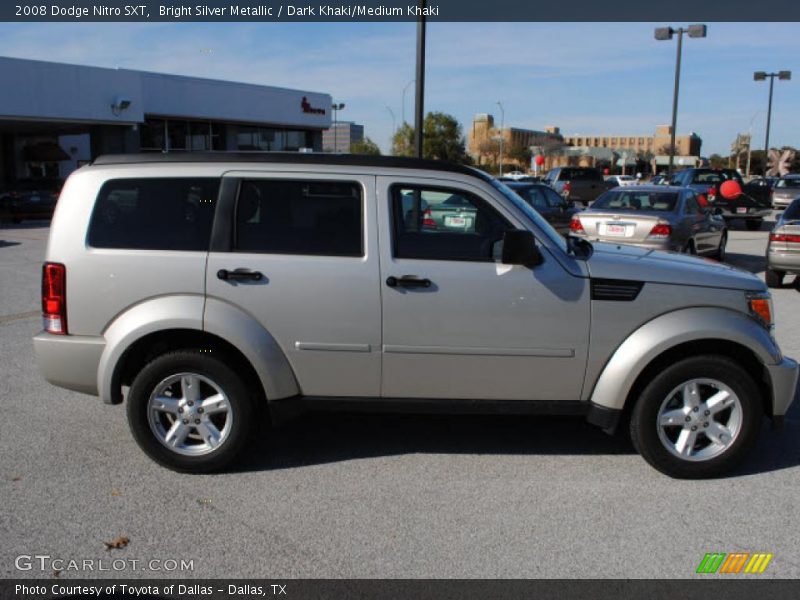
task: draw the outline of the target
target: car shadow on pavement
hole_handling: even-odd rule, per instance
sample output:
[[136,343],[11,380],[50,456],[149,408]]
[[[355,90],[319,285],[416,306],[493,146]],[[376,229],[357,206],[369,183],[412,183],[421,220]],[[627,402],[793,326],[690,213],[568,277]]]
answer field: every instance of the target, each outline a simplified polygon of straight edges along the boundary
[[329,413],[307,413],[272,429],[263,427],[251,450],[239,464],[237,470],[250,471],[290,468],[365,458],[420,453],[442,454],[523,455],[613,455],[635,453],[630,441],[623,435],[610,436],[579,417],[560,417],[493,415],[408,415]]
[[795,392],[795,399],[786,415],[783,427],[778,430],[772,430],[769,424],[764,425],[758,442],[753,452],[742,468],[730,475],[734,477],[738,475],[749,475],[774,471],[800,466],[800,385]]
[[20,242],[7,241],[5,240],[0,239],[0,248],[7,247],[15,246],[20,244]]
[[725,263],[743,270],[745,270],[755,274],[763,273],[766,268],[766,260],[765,256],[726,252],[725,259]]
[[7,222],[0,222],[0,230],[6,229],[7,230],[13,229],[14,230],[50,228],[51,222],[48,218],[41,220],[36,220],[24,221],[19,223]]
[[[627,455],[636,453],[627,434],[627,424],[621,424],[616,435],[608,435],[579,417],[492,415],[438,415],[322,413],[307,413],[271,429],[264,424],[243,458],[232,470],[239,472],[251,472],[311,466],[357,459],[395,456],[408,454],[543,455]],[[773,430],[766,418],[758,443],[743,465],[727,476],[731,478],[770,472],[800,466],[800,386],[787,416],[782,429]]]

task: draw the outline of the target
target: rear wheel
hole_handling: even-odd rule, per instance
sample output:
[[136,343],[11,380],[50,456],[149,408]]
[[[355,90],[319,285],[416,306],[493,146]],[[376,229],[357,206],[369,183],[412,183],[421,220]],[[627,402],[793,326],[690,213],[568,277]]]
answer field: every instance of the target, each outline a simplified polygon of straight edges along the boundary
[[636,449],[653,467],[670,476],[681,478],[705,478],[723,475],[739,464],[756,441],[763,411],[759,392],[753,381],[739,365],[726,357],[708,355],[688,358],[665,369],[647,385],[635,405],[631,419],[631,438]]
[[745,221],[747,230],[751,231],[755,231],[760,230],[762,223],[762,219],[750,219]]
[[768,287],[773,288],[780,288],[783,283],[783,279],[785,275],[785,272],[771,269],[767,267],[765,274],[765,280]]
[[162,355],[145,366],[135,378],[128,394],[127,415],[134,438],[145,453],[160,464],[176,471],[201,473],[220,470],[236,458],[249,437],[253,422],[254,404],[242,379],[221,359],[194,351],[180,351]]
[[688,240],[686,244],[682,250],[682,253],[692,255],[696,255],[696,251],[695,247],[694,242],[691,238],[690,240]]

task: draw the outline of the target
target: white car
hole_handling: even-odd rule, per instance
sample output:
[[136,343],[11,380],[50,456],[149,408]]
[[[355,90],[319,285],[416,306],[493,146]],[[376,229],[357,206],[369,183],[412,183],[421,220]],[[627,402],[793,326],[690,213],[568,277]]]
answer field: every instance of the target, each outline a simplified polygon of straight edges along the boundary
[[611,175],[604,178],[605,181],[622,187],[637,185],[638,180],[632,176],[628,175]]

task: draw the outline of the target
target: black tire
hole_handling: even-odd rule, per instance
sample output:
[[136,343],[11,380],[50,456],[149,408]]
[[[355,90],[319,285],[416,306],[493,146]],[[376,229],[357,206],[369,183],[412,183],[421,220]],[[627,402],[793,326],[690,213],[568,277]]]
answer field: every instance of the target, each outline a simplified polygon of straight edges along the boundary
[[680,252],[689,255],[696,255],[696,250],[693,239],[689,239],[686,244],[684,248]]
[[749,219],[745,221],[747,230],[752,231],[756,231],[760,230],[762,223],[762,219]]
[[[630,432],[633,445],[648,463],[661,472],[676,478],[695,479],[717,477],[726,474],[740,464],[757,439],[763,413],[762,400],[758,389],[752,379],[739,364],[726,357],[714,355],[705,355],[687,358],[659,372],[643,390],[634,407],[631,417]],[[659,415],[662,405],[676,388],[693,379],[713,379],[727,386],[738,397],[741,413],[739,429],[734,441],[718,454],[703,460],[694,461],[678,457],[669,450],[660,438]],[[710,444],[710,438],[699,436],[702,431],[702,424],[697,440]]]
[[785,272],[771,269],[767,267],[765,274],[765,279],[766,283],[769,288],[778,288],[782,287],[783,283],[783,279],[785,275]]
[[[255,421],[255,402],[245,383],[238,374],[220,358],[193,350],[184,350],[161,355],[145,366],[136,376],[129,390],[127,401],[127,416],[134,438],[143,451],[156,462],[175,471],[191,473],[207,473],[221,470],[234,460],[248,441]],[[161,383],[181,373],[192,373],[206,379],[222,391],[227,398],[230,410],[222,417],[204,415],[204,419],[232,417],[231,423],[218,446],[201,455],[186,455],[167,447],[159,438],[148,417],[150,397]],[[189,428],[193,431],[188,437],[196,439],[192,442],[203,444],[199,430],[190,424]],[[174,418],[164,413],[164,418]]]
[[728,238],[727,232],[723,232],[717,251],[715,253],[715,258],[720,262],[724,262],[726,254],[726,250]]

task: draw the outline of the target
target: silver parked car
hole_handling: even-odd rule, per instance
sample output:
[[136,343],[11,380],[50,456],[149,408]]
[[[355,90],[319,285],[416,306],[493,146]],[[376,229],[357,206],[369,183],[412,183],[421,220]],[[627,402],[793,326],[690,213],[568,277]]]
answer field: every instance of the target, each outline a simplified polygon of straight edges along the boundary
[[[752,274],[690,257],[560,236],[529,204],[500,182],[472,168],[416,159],[318,154],[185,154],[105,156],[69,176],[54,216],[42,274],[43,331],[33,338],[37,362],[46,379],[56,385],[100,397],[105,404],[125,404],[131,433],[145,453],[160,464],[179,471],[205,472],[224,468],[242,452],[261,406],[271,410],[326,409],[578,414],[611,433],[624,421],[638,451],[657,469],[677,477],[710,477],[732,470],[752,448],[765,415],[780,424],[794,396],[799,366],[775,344],[771,299],[764,282]],[[458,197],[457,211],[443,212],[440,227],[432,206],[450,197]]]
[[591,240],[612,242],[654,249],[713,256],[719,260],[723,260],[727,241],[727,230],[724,220],[710,208],[703,206],[694,191],[689,188],[658,186],[635,186],[611,190],[600,196],[590,208],[572,216],[571,234]]
[[765,275],[767,286],[772,287],[780,287],[783,283],[783,279],[786,274],[800,275],[800,198],[796,198],[781,215],[770,234],[767,249],[767,267]]
[[787,175],[777,181],[771,192],[772,196],[772,204],[774,209],[781,209],[785,208],[796,198],[800,197],[800,175]]

